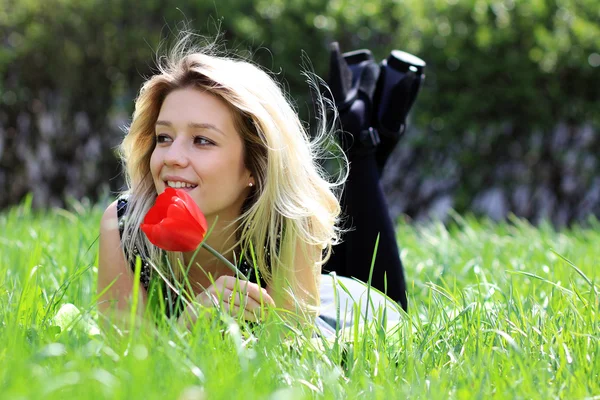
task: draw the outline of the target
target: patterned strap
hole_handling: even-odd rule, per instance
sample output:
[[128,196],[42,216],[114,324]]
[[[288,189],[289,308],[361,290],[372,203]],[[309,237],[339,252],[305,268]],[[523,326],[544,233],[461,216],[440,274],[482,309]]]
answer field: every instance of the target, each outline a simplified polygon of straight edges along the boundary
[[[145,289],[148,290],[152,273],[152,269],[147,260],[141,257],[137,248],[138,247],[134,247],[132,254],[133,258],[130,262],[130,267],[132,271],[135,271],[135,257],[140,256],[142,262],[140,278],[140,282]],[[123,238],[124,240],[124,232],[126,216],[128,201],[126,197],[120,197],[117,201],[117,211],[119,231],[122,244],[124,245]],[[127,250],[125,253],[127,254]]]

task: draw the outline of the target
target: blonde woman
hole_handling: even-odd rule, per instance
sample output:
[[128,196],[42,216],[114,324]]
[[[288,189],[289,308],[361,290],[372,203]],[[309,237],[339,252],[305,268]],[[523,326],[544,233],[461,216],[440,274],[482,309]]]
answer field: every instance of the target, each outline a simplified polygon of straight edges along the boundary
[[[261,307],[265,305],[288,309],[304,316],[322,315],[320,323],[333,324],[320,303],[321,298],[332,299],[332,278],[321,273],[340,237],[339,223],[342,216],[338,196],[341,182],[329,182],[317,162],[329,133],[324,122],[312,140],[278,84],[266,72],[249,62],[191,50],[183,39],[160,64],[160,72],[144,82],[136,101],[132,122],[120,147],[129,189],[125,194],[107,208],[101,220],[99,258],[98,293],[104,292],[99,304],[100,312],[129,308],[134,278],[135,258],[142,259],[140,302],[149,302],[150,287],[159,287],[165,301],[167,314],[180,319],[193,319],[196,307],[214,307],[216,298],[227,305],[230,312],[251,321],[259,320]],[[150,244],[139,227],[156,198],[167,186],[185,190],[196,202],[213,228],[206,242],[234,264],[242,254],[255,254],[251,262],[245,261],[238,267],[251,278],[241,285],[229,268],[202,247],[196,252],[167,254]],[[348,279],[344,283],[360,296],[365,288]],[[181,294],[183,280],[190,283],[187,296]],[[191,266],[185,277],[175,265]],[[371,264],[360,267],[368,273]]]

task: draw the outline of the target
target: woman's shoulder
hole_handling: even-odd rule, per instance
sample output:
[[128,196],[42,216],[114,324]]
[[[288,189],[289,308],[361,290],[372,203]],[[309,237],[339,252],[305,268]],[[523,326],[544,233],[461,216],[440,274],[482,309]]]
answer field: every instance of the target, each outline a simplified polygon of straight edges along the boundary
[[123,253],[121,249],[121,241],[119,229],[119,220],[117,214],[117,201],[113,201],[105,210],[100,222],[99,247],[99,269],[102,269],[104,272],[109,271],[111,276],[117,273],[123,272],[127,267]]
[[118,205],[118,200],[113,201],[105,210],[101,218],[100,223],[100,233],[108,233],[112,231],[117,231],[119,219],[117,207]]
[[105,235],[116,234],[118,231],[119,237],[122,235],[124,226],[124,217],[127,210],[128,200],[128,196],[124,195],[125,196],[119,196],[117,199],[107,206],[101,218],[100,227],[100,233]]

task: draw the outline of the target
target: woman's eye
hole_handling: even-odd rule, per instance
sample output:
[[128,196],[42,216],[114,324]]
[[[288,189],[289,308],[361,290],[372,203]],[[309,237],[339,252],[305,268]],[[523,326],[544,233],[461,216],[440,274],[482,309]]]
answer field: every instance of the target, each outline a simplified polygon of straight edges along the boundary
[[170,141],[170,137],[168,135],[164,134],[159,134],[157,135],[156,136],[156,142],[159,143],[164,143]]
[[203,145],[211,145],[214,143],[209,140],[201,136],[198,136],[194,137],[194,144],[205,146]]

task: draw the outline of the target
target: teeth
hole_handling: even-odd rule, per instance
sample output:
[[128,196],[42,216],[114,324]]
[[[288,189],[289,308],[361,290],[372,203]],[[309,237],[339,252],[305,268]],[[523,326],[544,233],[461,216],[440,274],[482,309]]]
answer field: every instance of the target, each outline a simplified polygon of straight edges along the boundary
[[185,182],[175,181],[167,181],[167,185],[170,187],[175,188],[195,188],[197,185],[190,184]]

